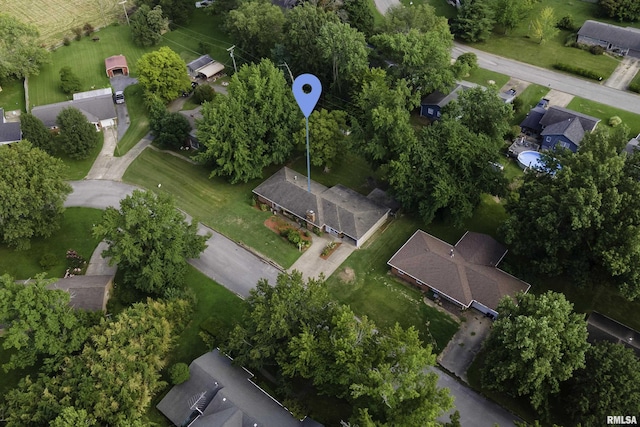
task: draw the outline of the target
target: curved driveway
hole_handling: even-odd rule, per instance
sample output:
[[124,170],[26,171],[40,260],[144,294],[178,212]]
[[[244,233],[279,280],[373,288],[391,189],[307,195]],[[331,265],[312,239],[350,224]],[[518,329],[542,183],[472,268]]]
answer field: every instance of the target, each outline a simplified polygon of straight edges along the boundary
[[[207,242],[208,246],[198,259],[193,259],[188,262],[206,275],[241,297],[245,298],[249,295],[249,291],[254,288],[259,279],[264,278],[268,279],[270,283],[275,284],[277,276],[280,271],[224,236],[199,223],[198,228],[200,234],[212,233],[211,237]],[[65,203],[65,207],[85,207],[103,209],[110,207],[119,207],[119,201],[132,193],[138,187],[120,182],[103,180],[70,181],[73,191],[68,197]]]

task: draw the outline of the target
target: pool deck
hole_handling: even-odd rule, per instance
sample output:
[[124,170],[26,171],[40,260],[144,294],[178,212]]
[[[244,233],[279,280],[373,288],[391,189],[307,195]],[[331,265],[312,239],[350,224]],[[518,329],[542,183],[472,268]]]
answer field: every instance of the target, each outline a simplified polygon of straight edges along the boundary
[[520,153],[524,151],[539,151],[540,147],[536,140],[530,137],[522,136],[518,136],[509,148],[508,152],[510,156],[517,158]]

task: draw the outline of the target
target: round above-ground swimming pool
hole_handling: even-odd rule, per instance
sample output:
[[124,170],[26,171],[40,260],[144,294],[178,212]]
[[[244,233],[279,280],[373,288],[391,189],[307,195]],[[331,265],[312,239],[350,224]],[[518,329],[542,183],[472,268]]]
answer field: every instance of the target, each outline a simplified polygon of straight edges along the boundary
[[523,169],[532,168],[541,168],[544,166],[541,160],[541,154],[536,151],[524,151],[517,155],[518,165]]

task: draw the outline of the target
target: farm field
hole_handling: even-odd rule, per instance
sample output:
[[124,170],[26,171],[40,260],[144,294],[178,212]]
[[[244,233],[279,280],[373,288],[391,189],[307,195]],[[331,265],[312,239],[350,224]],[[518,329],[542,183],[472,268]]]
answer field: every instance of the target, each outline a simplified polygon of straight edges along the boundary
[[40,33],[42,43],[47,46],[52,47],[62,43],[64,37],[72,35],[72,28],[81,27],[88,22],[96,28],[105,27],[124,15],[123,7],[116,0],[98,0],[94,1],[78,0],[37,0],[33,1],[11,0],[2,0],[2,12],[15,17],[21,21],[36,26]]

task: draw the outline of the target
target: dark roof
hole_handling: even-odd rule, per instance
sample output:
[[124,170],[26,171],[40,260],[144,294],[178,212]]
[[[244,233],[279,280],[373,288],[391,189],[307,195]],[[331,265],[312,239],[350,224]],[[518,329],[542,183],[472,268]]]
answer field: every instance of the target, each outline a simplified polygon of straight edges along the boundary
[[542,126],[540,123],[540,121],[546,112],[547,110],[541,106],[537,106],[530,110],[530,111],[525,118],[520,124],[520,127],[530,129],[539,134],[542,130]]
[[577,118],[580,122],[585,132],[591,132],[600,121],[600,119],[577,112],[562,107],[554,106],[550,106],[547,110],[540,122],[540,124],[544,127],[571,119]]
[[41,106],[33,107],[31,113],[42,121],[46,127],[56,127],[56,119],[59,113],[64,109],[70,107],[74,107],[81,111],[89,122],[96,123],[101,120],[112,119],[116,119],[116,112],[113,101],[112,96],[107,94],[96,96],[96,97],[72,100],[51,104]]
[[193,361],[190,366],[190,378],[187,382],[173,387],[156,407],[177,426],[187,425],[184,422],[193,420],[197,414],[196,406],[202,411],[202,415],[190,425],[194,427],[252,427],[256,424],[261,427],[290,427],[313,426],[297,420],[275,400],[259,388],[250,380],[253,376],[249,371],[232,365],[231,359],[214,350]]
[[105,59],[105,67],[107,71],[112,69],[123,68],[128,68],[126,58],[124,55],[116,55]]
[[581,140],[584,136],[585,132],[580,121],[576,119],[566,119],[564,121],[552,124],[548,126],[543,130],[541,134],[542,136],[553,135],[563,135],[576,145],[580,145]]
[[316,212],[316,220],[314,224],[319,227],[326,225],[354,239],[359,240],[381,219],[388,214],[389,208],[381,206],[364,196],[346,187],[339,185],[329,188],[311,180],[311,192],[307,192],[307,177],[285,167],[277,172],[253,190],[254,193],[277,204],[301,218],[305,219],[308,210]]
[[[508,295],[512,297],[518,292],[528,292],[529,285],[495,267],[506,253],[506,249],[490,236],[471,232],[467,232],[455,247],[422,231],[418,230],[394,255],[388,262],[389,265],[420,281],[428,286],[468,307],[474,300],[495,311],[501,298]],[[454,257],[450,255],[454,247]]]
[[195,71],[196,71],[215,61],[208,55],[204,55],[192,61],[187,64],[187,67]]
[[578,35],[607,42],[626,49],[640,50],[640,30],[629,27],[621,27],[609,24],[591,20],[587,20],[583,25],[578,32]]
[[437,91],[434,92],[422,99],[421,105],[425,106],[428,105],[436,105],[440,107],[444,107],[454,100],[458,98],[460,92],[466,90],[470,89],[477,86],[476,84],[468,82],[463,81],[456,83],[455,87],[447,94]]
[[20,122],[5,122],[4,111],[1,107],[0,110],[0,145],[15,142],[21,140],[22,136]]
[[47,286],[48,289],[60,289],[69,292],[71,295],[70,304],[72,308],[92,311],[97,311],[105,309],[104,305],[106,301],[108,286],[113,279],[113,275],[98,275],[94,276],[76,275],[77,276],[59,279],[58,281]]
[[591,343],[598,341],[607,341],[624,345],[634,350],[637,356],[640,357],[640,333],[612,319],[597,312],[593,312],[589,315],[587,324],[588,338]]

